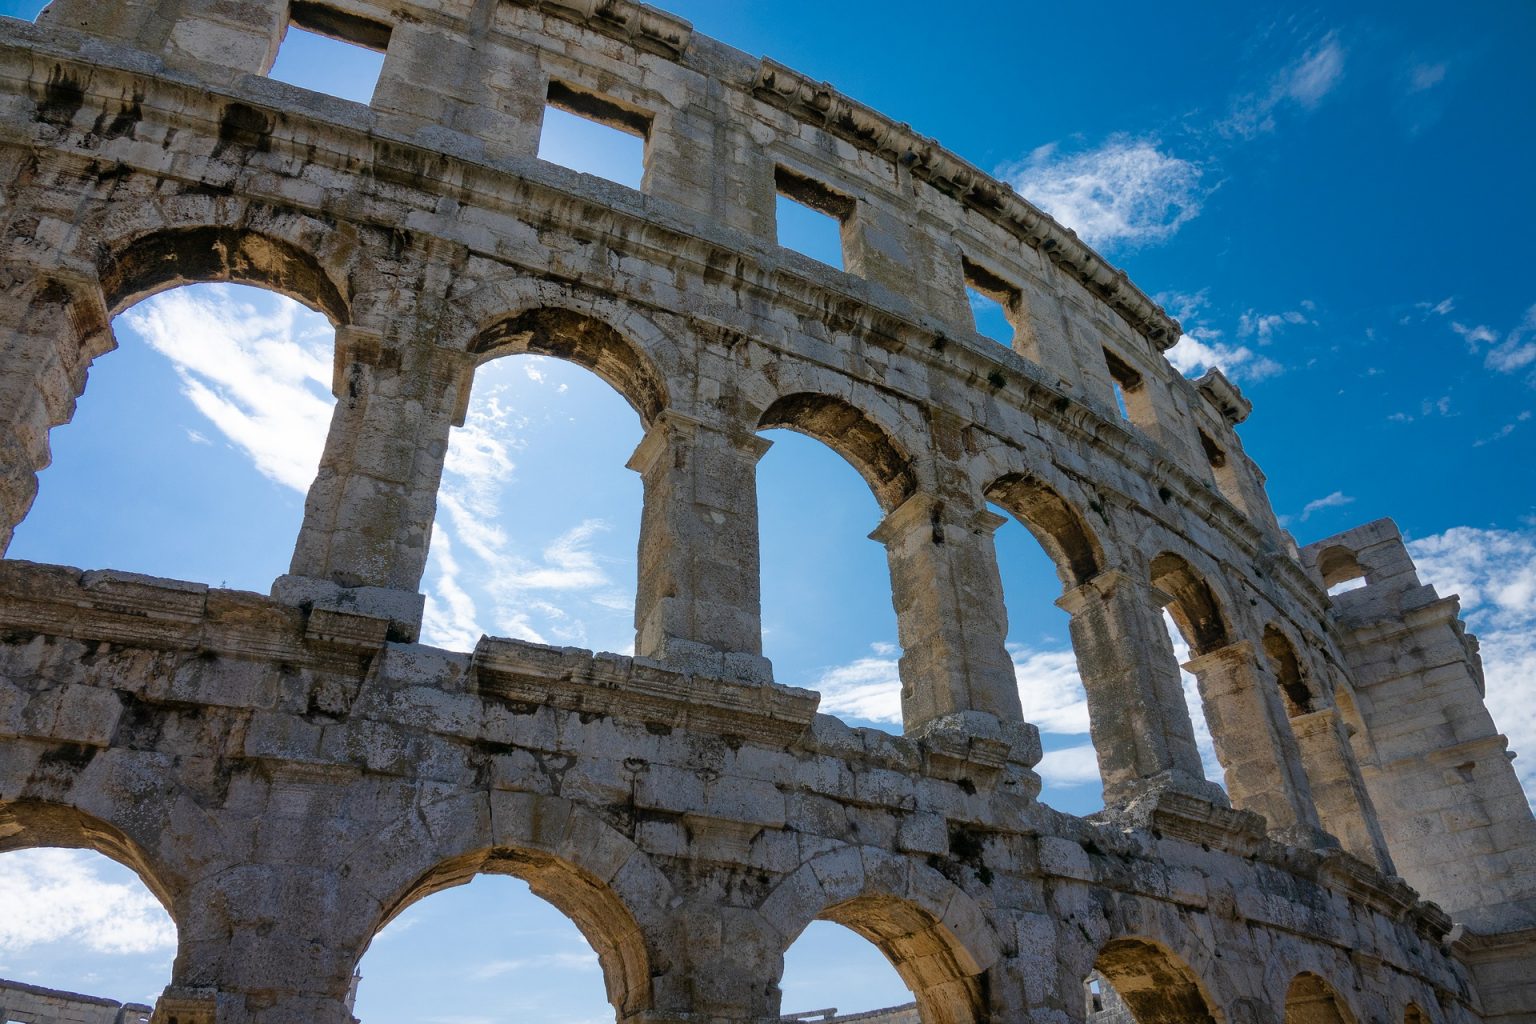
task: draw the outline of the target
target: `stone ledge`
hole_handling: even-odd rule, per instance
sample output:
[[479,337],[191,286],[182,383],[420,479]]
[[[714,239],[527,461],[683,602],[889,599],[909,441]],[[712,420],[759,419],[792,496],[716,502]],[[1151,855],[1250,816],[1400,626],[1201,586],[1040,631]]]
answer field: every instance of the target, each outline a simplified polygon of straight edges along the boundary
[[788,745],[807,732],[814,718],[821,696],[815,692],[773,684],[749,684],[673,671],[643,659],[547,646],[514,640],[482,637],[471,660],[471,690],[479,695],[512,703],[536,705],[643,721],[658,726],[740,736],[772,745]]

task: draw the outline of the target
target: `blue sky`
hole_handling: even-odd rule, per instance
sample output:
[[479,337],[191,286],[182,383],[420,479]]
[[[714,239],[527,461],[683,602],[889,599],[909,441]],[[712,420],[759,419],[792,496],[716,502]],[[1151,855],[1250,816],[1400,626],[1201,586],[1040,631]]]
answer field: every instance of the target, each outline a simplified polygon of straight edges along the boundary
[[[1536,147],[1536,8],[1527,3],[1246,5],[998,5],[936,20],[929,5],[866,2],[753,4],[679,0],[665,5],[707,34],[824,79],[1000,175],[1090,240],[1183,321],[1186,335],[1169,356],[1182,372],[1219,364],[1256,403],[1242,441],[1266,473],[1275,508],[1302,544],[1381,516],[1393,516],[1410,540],[1426,580],[1459,594],[1487,661],[1490,705],[1516,751],[1528,794],[1536,791],[1536,418],[1536,193],[1528,186]],[[163,294],[118,318],[120,349],[98,362],[74,423],[53,433],[55,462],[9,556],[90,567],[108,566],[265,592],[286,565],[330,411],[330,329],[317,315],[253,289],[203,285]],[[455,433],[427,577],[427,640],[464,650],[484,632],[622,652],[630,647],[640,481],[622,466],[641,436],[634,411],[587,371],[551,360],[517,356],[488,365],[477,377],[469,421]],[[883,550],[867,538],[880,513],[863,480],[827,448],[777,430],[760,470],[765,648],[780,681],[822,690],[823,709],[853,723],[898,730],[895,629]],[[540,1007],[548,1021],[602,1020],[601,980],[576,931],[512,880],[490,879],[425,900],[385,930],[364,962],[358,1013],[366,1023],[506,1021]],[[147,923],[122,943],[82,894],[123,899],[123,919],[154,920],[131,876],[99,858],[51,853],[0,857],[0,895],[25,893],[51,925],[0,924],[0,975],[142,1000],[164,985],[171,951],[164,927]],[[1015,522],[997,534],[1026,715],[1046,732],[1046,801],[1081,814],[1100,802],[1056,579],[1032,538]],[[860,1008],[905,1000],[899,980],[851,934],[827,924],[792,950],[784,1009]],[[378,62],[330,55],[294,33],[273,76],[366,102]],[[551,118],[541,155],[635,185],[639,140],[593,146],[577,118]],[[831,260],[814,218],[783,211],[784,241]],[[484,955],[429,956],[469,937]],[[37,4],[0,0],[0,13],[32,18]],[[411,991],[434,979],[432,1005],[413,1005]]]

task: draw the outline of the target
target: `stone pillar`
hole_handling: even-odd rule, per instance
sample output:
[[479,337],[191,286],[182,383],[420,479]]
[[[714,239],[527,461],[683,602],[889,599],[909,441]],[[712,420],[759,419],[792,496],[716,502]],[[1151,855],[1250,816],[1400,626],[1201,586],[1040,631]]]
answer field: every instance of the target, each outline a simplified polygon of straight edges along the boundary
[[1395,871],[1357,762],[1349,746],[1344,724],[1337,708],[1328,708],[1298,715],[1289,719],[1322,828],[1338,838],[1347,852],[1391,875]]
[[675,411],[665,411],[655,421],[627,465],[644,479],[644,502],[640,531],[636,604],[636,654],[681,670],[719,677],[771,682],[771,665],[761,654],[759,550],[755,468],[772,443],[753,434],[736,434]]
[[1363,730],[1352,744],[1395,869],[1412,886],[1470,929],[1485,935],[1536,932],[1536,821],[1510,760],[1506,737],[1500,734],[1484,703],[1487,687],[1520,687],[1522,679],[1485,679],[1476,639],[1466,632],[1456,597],[1441,597],[1432,585],[1422,584],[1396,526],[1381,519],[1314,544],[1302,550],[1302,561],[1320,577],[1342,553],[1364,571],[1367,586],[1334,595],[1331,600]]
[[78,276],[55,273],[26,277],[16,273],[0,300],[0,556],[5,553],[15,530],[29,510],[37,492],[37,473],[50,464],[49,431],[72,418],[76,399],[85,387],[87,370],[94,357],[115,347],[106,309],[96,282]]
[[276,581],[272,596],[290,603],[316,603],[391,620],[397,637],[414,640],[420,626],[424,598],[418,592],[425,565],[441,476],[458,395],[466,390],[474,367],[467,356],[423,345],[404,352],[384,346],[379,336],[352,326],[337,331],[335,391],[338,401],[317,477],[307,497],[304,521],[289,574]]
[[1228,801],[1219,786],[1205,780],[1170,641],[1159,610],[1167,599],[1148,584],[1111,569],[1069,591],[1056,603],[1072,616],[1070,630],[1089,709],[1091,734],[1104,782],[1105,804],[1121,807],[1163,788],[1174,788],[1225,807]]
[[1007,723],[1023,720],[1013,665],[1005,646],[1007,623],[992,534],[1007,520],[984,509],[974,510],[918,492],[889,514],[870,537],[886,546],[902,653],[900,664],[905,732],[916,733],[928,722],[967,711],[985,712]]
[[1320,829],[1298,750],[1290,735],[1278,697],[1278,685],[1260,663],[1261,653],[1251,641],[1243,640],[1190,659],[1183,667],[1197,678],[1207,720],[1218,757],[1224,769],[1227,792],[1234,807],[1264,815],[1271,829]]

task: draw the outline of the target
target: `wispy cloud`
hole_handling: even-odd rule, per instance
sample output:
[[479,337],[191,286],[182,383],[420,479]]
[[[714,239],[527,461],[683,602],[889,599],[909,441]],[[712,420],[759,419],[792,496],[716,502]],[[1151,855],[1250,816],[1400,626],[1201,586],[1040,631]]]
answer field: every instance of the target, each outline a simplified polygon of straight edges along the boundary
[[[1309,316],[1310,310],[1291,310],[1278,313],[1262,314],[1250,309],[1240,317],[1237,334],[1239,338],[1255,338],[1260,345],[1269,345],[1281,331],[1290,326],[1306,325],[1316,323]],[[1303,308],[1310,307],[1312,303],[1305,303]]]
[[1274,76],[1265,89],[1240,96],[1233,101],[1229,115],[1216,126],[1220,134],[1234,138],[1250,139],[1275,130],[1277,113],[1289,106],[1305,112],[1315,109],[1344,77],[1346,52],[1336,33],[1329,34],[1298,59]]
[[[1179,373],[1194,376],[1216,367],[1234,380],[1254,382],[1270,378],[1284,372],[1281,364],[1247,345],[1227,343],[1224,332],[1205,322],[1208,295],[1203,291],[1195,294],[1165,293],[1156,298],[1185,326],[1185,332],[1176,344],[1164,354]],[[1260,331],[1260,323],[1267,317],[1249,313],[1239,322],[1239,334],[1255,335]],[[1265,328],[1265,340],[1278,328],[1272,325]],[[1286,314],[1279,314],[1283,324]]]
[[1408,76],[1409,90],[1413,92],[1420,92],[1428,90],[1438,85],[1444,81],[1448,68],[1445,62],[1417,64],[1410,68]]
[[302,494],[306,492],[315,477],[334,406],[329,391],[334,333],[325,319],[288,300],[272,300],[259,306],[234,286],[207,285],[169,291],[147,300],[123,315],[129,327],[172,363],[181,381],[182,392],[205,417],[267,477]]
[[99,857],[79,850],[40,849],[9,853],[0,858],[0,905],[6,908],[0,916],[0,952],[15,953],[48,943],[65,942],[78,949],[105,955],[141,954],[175,949],[176,927],[158,901],[140,884],[112,880],[104,876]]
[[1164,240],[1199,213],[1206,190],[1201,186],[1202,170],[1197,164],[1165,152],[1156,139],[1115,135],[1091,151],[1065,152],[1057,142],[1037,148],[1025,160],[999,168],[997,174],[1022,194],[1096,247],[1132,247]]
[[493,960],[474,966],[467,971],[467,976],[473,980],[480,981],[488,980],[512,973],[531,970],[584,971],[600,974],[599,960],[595,952],[589,950],[540,954],[523,957]]
[[1300,520],[1305,522],[1315,513],[1331,508],[1343,507],[1354,503],[1355,498],[1346,495],[1340,491],[1335,491],[1327,495],[1309,502],[1305,505],[1300,516]]

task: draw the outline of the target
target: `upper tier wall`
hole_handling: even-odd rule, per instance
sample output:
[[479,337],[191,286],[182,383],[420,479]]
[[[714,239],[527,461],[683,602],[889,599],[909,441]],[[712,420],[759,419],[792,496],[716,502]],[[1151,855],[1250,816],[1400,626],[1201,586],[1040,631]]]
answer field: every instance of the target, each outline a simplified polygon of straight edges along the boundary
[[182,0],[172,21],[162,0],[130,0],[106,15],[95,0],[54,0],[38,24],[74,28],[129,43],[205,80],[233,84],[268,70],[290,22],[385,50],[384,68],[371,103],[377,127],[431,149],[502,165],[535,155],[552,82],[564,97],[596,97],[598,108],[648,121],[644,194],[689,221],[774,242],[776,173],[781,170],[849,201],[843,239],[850,280],[835,282],[865,302],[899,313],[934,334],[995,345],[977,334],[964,289],[978,275],[1010,299],[1017,331],[1014,348],[1050,385],[1117,421],[1116,382],[1127,392],[1129,418],[1165,455],[1232,502],[1267,537],[1262,546],[1285,549],[1257,472],[1232,429],[1248,406],[1219,375],[1196,388],[1160,355],[1180,338],[1180,325],[1090,247],[1005,185],[908,128],[774,62],[759,60],[692,32],[688,22],[625,0],[462,2],[380,4],[364,0],[246,3],[234,24],[204,0]]

